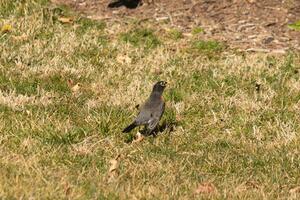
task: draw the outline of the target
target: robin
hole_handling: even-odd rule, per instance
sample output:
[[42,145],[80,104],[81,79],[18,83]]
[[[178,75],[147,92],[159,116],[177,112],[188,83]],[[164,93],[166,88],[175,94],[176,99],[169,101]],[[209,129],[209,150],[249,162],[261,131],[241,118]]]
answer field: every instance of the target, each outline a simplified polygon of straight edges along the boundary
[[108,4],[108,7],[111,8],[117,8],[123,6],[125,6],[127,8],[133,9],[137,7],[142,4],[141,0],[116,0]]
[[153,89],[149,97],[143,105],[141,106],[140,111],[135,120],[127,127],[123,130],[123,133],[127,133],[131,131],[133,129],[138,126],[144,125],[146,128],[148,134],[151,134],[152,132],[157,126],[164,112],[165,108],[165,103],[162,97],[163,92],[166,86],[167,82],[163,81],[158,81],[153,87]]

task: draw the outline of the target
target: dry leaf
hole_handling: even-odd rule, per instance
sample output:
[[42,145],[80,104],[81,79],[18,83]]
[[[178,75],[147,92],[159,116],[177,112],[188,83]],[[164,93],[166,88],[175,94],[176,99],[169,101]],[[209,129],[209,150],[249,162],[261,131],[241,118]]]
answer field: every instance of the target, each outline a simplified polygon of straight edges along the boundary
[[64,191],[66,196],[69,196],[71,192],[71,188],[69,184],[67,183],[65,183],[64,187]]
[[68,87],[70,88],[73,93],[75,93],[79,92],[79,91],[81,88],[81,84],[79,83],[75,84],[73,80],[69,79],[67,82]]
[[72,87],[71,90],[73,93],[77,93],[80,89],[81,88],[81,84],[78,83]]
[[194,35],[191,33],[183,33],[183,36],[186,37],[192,37]]
[[253,188],[258,189],[259,187],[259,186],[256,182],[252,181],[247,181],[246,184],[247,186]]
[[72,23],[73,21],[73,19],[69,17],[59,17],[58,20],[59,21],[62,23]]
[[216,190],[215,186],[211,183],[201,183],[201,185],[200,183],[195,191],[196,194],[210,194],[215,192]]
[[118,160],[114,159],[110,160],[110,163],[111,165],[109,169],[109,173],[111,173],[117,170],[119,165],[119,164]]
[[108,182],[112,182],[117,178],[119,173],[118,171],[119,163],[120,155],[119,155],[114,159],[110,160],[110,167],[108,171]]
[[67,83],[70,88],[74,85],[74,81],[70,79],[68,79]]
[[18,36],[13,36],[13,39],[17,41],[23,41],[28,39],[28,36],[27,35],[23,33],[22,35]]
[[118,55],[117,58],[116,58],[119,63],[124,64],[124,63],[129,64],[133,61],[132,60],[128,55]]
[[1,31],[2,33],[6,33],[11,31],[12,30],[12,26],[10,24],[6,24],[2,26]]
[[290,193],[299,193],[300,191],[300,186],[296,186],[298,187],[295,187],[289,190]]
[[163,73],[161,69],[157,68],[155,68],[154,73],[158,75],[159,75]]
[[290,198],[291,199],[299,199],[299,196],[298,198],[300,191],[300,186],[297,186],[289,190]]
[[183,117],[181,116],[183,115],[178,114],[177,113],[175,117],[177,122],[181,121]]
[[141,142],[144,138],[144,136],[139,132],[137,132],[136,137],[132,142],[133,143],[137,143]]

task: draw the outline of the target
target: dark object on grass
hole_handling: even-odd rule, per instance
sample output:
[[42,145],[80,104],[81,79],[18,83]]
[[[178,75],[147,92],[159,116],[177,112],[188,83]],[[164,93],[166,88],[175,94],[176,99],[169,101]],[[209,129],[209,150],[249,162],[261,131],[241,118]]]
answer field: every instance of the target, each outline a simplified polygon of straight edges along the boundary
[[143,105],[141,105],[140,111],[133,123],[132,123],[123,130],[123,133],[127,133],[131,131],[133,129],[138,126],[144,125],[146,129],[146,134],[151,134],[155,129],[159,123],[160,120],[164,112],[165,108],[165,103],[162,97],[163,92],[166,86],[167,82],[163,81],[158,81],[154,86],[149,98],[146,101]]
[[138,7],[141,2],[141,0],[115,0],[107,5],[109,6],[107,7],[112,8],[117,8],[123,6],[125,6],[127,8],[133,9]]

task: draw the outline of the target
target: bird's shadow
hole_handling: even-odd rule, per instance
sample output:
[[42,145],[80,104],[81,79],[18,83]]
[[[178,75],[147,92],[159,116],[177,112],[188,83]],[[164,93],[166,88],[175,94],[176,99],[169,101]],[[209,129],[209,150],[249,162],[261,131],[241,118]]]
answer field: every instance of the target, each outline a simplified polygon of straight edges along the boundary
[[[177,122],[171,122],[163,121],[160,126],[159,124],[153,131],[149,133],[149,132],[145,127],[141,130],[139,131],[142,135],[146,137],[150,137],[151,136],[156,137],[160,134],[169,134],[173,132],[175,128],[178,124]],[[127,136],[126,143],[131,143],[135,140],[137,136],[133,135],[132,135],[128,137]]]
[[161,125],[157,126],[156,129],[153,130],[152,133],[148,134],[151,135],[154,137],[155,137],[161,133],[165,132],[166,133],[171,133],[173,132],[175,128],[178,124],[176,121],[172,122],[163,121]]

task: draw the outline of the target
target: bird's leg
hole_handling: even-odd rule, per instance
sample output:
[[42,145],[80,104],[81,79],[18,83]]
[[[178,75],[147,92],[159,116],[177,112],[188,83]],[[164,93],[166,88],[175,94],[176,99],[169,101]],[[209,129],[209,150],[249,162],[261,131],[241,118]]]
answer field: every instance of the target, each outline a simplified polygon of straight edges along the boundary
[[150,136],[153,132],[153,130],[146,127],[145,130],[145,134],[146,136]]
[[160,131],[159,128],[159,126],[156,126],[153,130],[152,132],[153,136],[157,136]]

